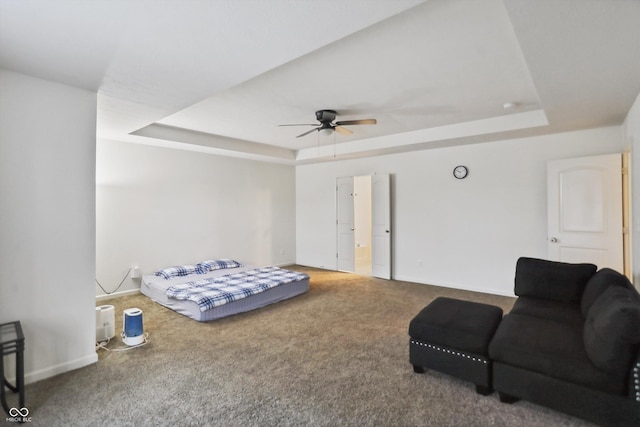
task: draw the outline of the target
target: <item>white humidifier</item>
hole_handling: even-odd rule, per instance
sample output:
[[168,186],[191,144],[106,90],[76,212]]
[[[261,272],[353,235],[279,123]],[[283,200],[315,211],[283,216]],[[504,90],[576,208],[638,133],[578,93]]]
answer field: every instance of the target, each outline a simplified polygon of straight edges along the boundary
[[126,345],[133,346],[141,344],[144,342],[144,337],[142,311],[138,308],[130,308],[123,311],[123,328],[122,337],[123,341]]
[[104,305],[96,307],[96,342],[108,341],[115,336],[115,310],[113,305]]

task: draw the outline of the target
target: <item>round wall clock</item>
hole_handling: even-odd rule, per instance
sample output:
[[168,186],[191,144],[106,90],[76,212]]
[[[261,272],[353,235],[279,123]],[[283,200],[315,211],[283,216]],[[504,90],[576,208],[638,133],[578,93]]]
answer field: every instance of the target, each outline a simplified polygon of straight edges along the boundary
[[457,166],[453,169],[453,174],[455,178],[459,179],[463,179],[467,177],[468,173],[468,169],[466,166],[461,165]]

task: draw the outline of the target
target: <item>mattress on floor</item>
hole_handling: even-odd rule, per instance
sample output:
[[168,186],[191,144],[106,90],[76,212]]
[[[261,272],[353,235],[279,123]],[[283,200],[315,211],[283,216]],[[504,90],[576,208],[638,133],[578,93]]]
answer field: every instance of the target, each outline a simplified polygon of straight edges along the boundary
[[[309,288],[309,278],[280,285],[263,292],[204,311],[200,311],[199,305],[193,301],[170,298],[164,293],[169,286],[184,283],[189,280],[188,276],[172,278],[168,280],[154,275],[143,275],[141,282],[141,293],[162,305],[179,313],[198,321],[208,321],[255,309],[305,293]],[[198,275],[198,279],[219,277],[229,274],[252,270],[257,267],[243,266],[235,268],[217,270]]]

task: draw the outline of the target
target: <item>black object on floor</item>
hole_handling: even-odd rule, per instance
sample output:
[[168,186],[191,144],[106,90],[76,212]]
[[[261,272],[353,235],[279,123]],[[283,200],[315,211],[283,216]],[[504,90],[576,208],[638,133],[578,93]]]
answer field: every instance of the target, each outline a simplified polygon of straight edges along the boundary
[[485,395],[492,393],[492,363],[488,356],[488,345],[502,318],[503,312],[501,308],[491,305],[443,297],[438,297],[416,315],[409,324],[410,346],[410,361],[416,373],[424,372],[425,368],[435,370],[474,383],[478,393]]
[[[3,357],[0,361],[0,399],[2,406],[7,414],[13,417],[20,415],[20,418],[24,418],[22,411],[24,407],[25,401],[24,372],[24,337],[21,326],[20,321],[16,321],[0,325],[0,353]],[[4,356],[10,355],[15,353],[16,367],[16,386],[12,385],[6,380],[3,363]],[[9,409],[5,395],[5,386],[9,388],[11,391],[19,393],[19,404],[20,408],[13,408]],[[17,411],[16,415],[11,412]]]

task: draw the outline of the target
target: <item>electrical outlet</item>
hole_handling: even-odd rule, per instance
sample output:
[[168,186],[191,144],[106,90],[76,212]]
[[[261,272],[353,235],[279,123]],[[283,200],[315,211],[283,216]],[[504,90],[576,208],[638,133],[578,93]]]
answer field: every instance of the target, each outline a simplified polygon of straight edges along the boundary
[[132,266],[131,278],[134,279],[140,278],[140,271],[138,266],[134,266],[133,268]]

